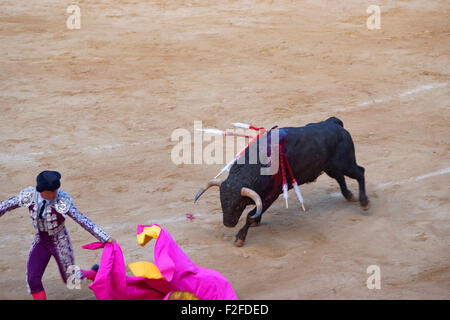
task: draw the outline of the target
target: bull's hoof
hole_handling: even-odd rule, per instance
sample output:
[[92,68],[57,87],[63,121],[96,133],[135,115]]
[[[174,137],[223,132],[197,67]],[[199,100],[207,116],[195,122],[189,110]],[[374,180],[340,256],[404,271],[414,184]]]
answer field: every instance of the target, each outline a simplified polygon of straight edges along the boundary
[[242,247],[244,244],[244,240],[242,239],[238,239],[236,236],[233,241],[234,245],[237,247]]
[[361,205],[362,209],[365,211],[367,211],[370,207],[370,203],[368,202],[367,204],[363,205]]

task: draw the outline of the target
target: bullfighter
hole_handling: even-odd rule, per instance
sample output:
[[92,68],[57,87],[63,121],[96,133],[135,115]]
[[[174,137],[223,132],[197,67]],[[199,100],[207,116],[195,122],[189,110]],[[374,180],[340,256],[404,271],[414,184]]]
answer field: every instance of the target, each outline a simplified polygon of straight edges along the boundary
[[28,187],[24,189],[17,195],[7,200],[0,202],[0,218],[8,211],[21,207],[28,208],[35,231],[35,236],[29,254],[27,264],[27,287],[34,300],[46,300],[46,294],[42,282],[42,277],[52,255],[57,263],[63,282],[67,283],[70,276],[82,281],[95,278],[95,268],[86,271],[75,267],[74,253],[68,232],[65,226],[65,220],[68,215],[101,242],[113,243],[113,239],[87,217],[79,211],[68,194],[60,190],[60,184],[61,174],[56,171],[43,171],[36,177],[37,183],[36,187]]

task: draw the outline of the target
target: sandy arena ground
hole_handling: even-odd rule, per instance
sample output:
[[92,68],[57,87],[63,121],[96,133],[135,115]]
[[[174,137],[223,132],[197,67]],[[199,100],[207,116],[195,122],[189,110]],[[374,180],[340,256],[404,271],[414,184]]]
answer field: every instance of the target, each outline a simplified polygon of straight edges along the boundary
[[[421,1],[328,1],[324,0],[196,1],[93,0],[76,2],[81,9],[81,30],[68,30],[66,9],[73,1],[42,0],[21,2],[4,0],[0,12],[0,200],[4,200],[33,184],[39,171],[53,168],[63,173],[62,188],[74,198],[78,208],[115,238],[123,249],[126,263],[153,259],[153,246],[138,247],[135,236],[137,224],[161,223],[195,263],[203,267],[216,269],[229,279],[240,299],[450,299],[449,137],[450,79],[450,6],[447,0]],[[322,174],[315,183],[301,187],[309,211],[301,213],[292,190],[287,210],[281,197],[264,215],[262,226],[250,229],[244,248],[235,248],[231,240],[243,223],[243,218],[235,230],[223,227],[218,189],[210,189],[195,206],[192,198],[200,186],[215,175],[224,165],[190,164],[176,165],[171,161],[172,131],[180,127],[193,132],[194,121],[203,121],[203,127],[229,128],[232,122],[248,122],[262,126],[301,126],[333,115],[339,117],[354,138],[358,163],[366,168],[366,185],[372,208],[364,214],[357,203],[345,202],[335,181]],[[27,210],[19,208],[0,217],[0,299],[30,299],[25,284],[26,260],[34,233]],[[67,290],[52,259],[43,278],[49,299],[95,299],[91,289]],[[70,219],[67,223],[79,266],[86,268],[99,261],[101,253],[83,250],[80,246],[97,240]],[[381,30],[368,30],[366,8],[373,3],[381,6]],[[369,290],[366,285],[369,265],[381,267],[381,290]],[[351,190],[357,195],[357,182],[346,178]],[[186,219],[186,213],[194,214],[195,220]]]

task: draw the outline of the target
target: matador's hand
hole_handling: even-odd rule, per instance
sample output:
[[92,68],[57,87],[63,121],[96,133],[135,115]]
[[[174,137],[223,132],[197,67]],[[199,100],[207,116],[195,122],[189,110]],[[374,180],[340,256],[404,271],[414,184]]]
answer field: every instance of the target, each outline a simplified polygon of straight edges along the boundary
[[112,243],[116,240],[115,239],[111,237],[105,242],[112,244],[114,244]]

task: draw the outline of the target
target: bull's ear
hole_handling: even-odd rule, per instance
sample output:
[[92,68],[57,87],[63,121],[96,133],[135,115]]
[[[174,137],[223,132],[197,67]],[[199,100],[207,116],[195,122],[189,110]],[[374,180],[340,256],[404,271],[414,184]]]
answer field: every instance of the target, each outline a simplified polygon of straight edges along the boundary
[[211,187],[214,186],[218,186],[219,188],[223,180],[219,179],[213,179],[209,181],[201,188],[200,188],[195,197],[194,202],[195,203],[202,194]]
[[256,213],[250,218],[254,219],[260,216],[261,215],[263,206],[262,203],[260,196],[253,190],[249,188],[243,187],[241,190],[241,196],[247,197],[251,198],[254,202],[256,206]]

